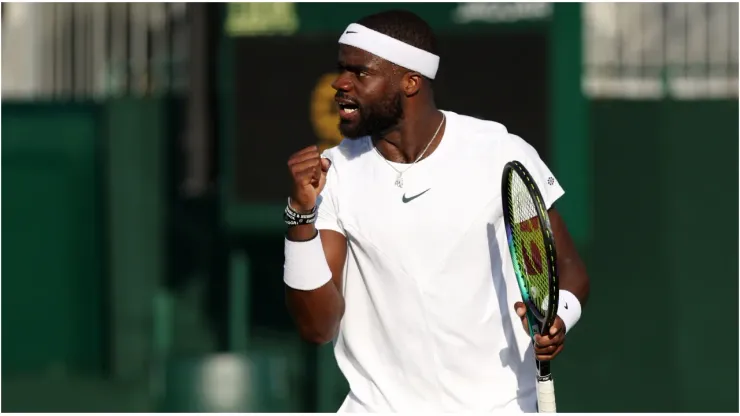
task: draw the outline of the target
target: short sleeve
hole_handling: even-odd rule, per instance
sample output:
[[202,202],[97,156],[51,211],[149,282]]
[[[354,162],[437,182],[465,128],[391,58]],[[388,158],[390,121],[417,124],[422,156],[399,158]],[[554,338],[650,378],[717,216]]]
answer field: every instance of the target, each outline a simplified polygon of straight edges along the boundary
[[[345,232],[339,221],[336,199],[337,185],[336,170],[333,164],[327,173],[327,180],[325,186],[317,200],[317,218],[315,226],[318,230],[332,230],[346,236]],[[322,157],[326,157],[324,154]]]
[[551,208],[555,201],[564,195],[564,191],[560,184],[546,164],[542,161],[537,152],[533,147],[525,142],[524,145],[524,160],[521,161],[533,177],[545,201],[547,208]]

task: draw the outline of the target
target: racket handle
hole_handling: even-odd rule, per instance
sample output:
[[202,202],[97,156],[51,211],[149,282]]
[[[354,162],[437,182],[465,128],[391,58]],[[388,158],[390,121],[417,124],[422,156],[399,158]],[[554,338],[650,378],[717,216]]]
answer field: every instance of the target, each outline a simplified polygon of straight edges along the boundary
[[537,382],[537,389],[538,411],[540,413],[556,413],[556,406],[553,379],[548,380],[540,381]]

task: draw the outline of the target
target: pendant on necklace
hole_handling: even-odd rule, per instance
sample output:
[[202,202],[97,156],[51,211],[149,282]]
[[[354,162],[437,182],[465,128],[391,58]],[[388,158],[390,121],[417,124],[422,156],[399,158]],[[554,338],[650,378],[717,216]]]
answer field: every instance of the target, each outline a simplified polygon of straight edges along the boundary
[[396,179],[395,181],[395,185],[400,188],[403,188],[403,181],[402,174],[399,174]]

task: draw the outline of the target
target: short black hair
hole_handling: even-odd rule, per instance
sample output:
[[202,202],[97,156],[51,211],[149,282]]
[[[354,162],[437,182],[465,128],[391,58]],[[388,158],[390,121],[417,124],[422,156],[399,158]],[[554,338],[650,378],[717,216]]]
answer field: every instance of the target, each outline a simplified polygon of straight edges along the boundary
[[407,10],[394,9],[373,14],[362,18],[356,23],[431,53],[437,54],[437,41],[433,31],[427,22],[417,15]]

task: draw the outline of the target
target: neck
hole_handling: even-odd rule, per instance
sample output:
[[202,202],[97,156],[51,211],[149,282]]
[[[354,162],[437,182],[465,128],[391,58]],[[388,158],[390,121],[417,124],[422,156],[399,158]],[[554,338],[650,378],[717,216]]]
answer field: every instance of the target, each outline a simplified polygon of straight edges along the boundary
[[[429,145],[422,158],[429,156],[436,148],[444,133],[444,125],[440,128],[443,118],[442,113],[433,105],[423,111],[418,111],[408,114],[395,129],[373,138],[378,151],[388,160],[398,163],[413,163]],[[439,132],[434,136],[439,127]]]

